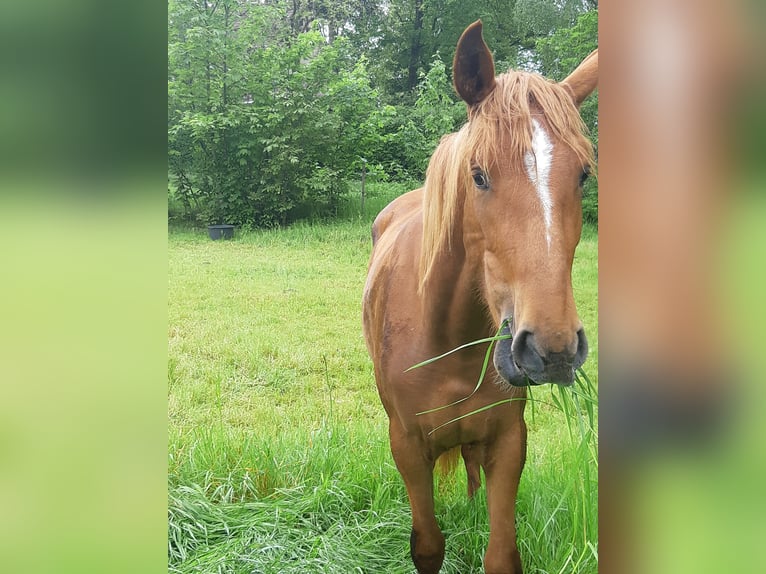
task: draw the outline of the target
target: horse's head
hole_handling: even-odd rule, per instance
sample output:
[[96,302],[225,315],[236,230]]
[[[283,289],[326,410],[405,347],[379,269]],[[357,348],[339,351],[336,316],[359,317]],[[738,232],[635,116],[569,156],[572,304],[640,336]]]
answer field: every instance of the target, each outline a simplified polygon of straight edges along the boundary
[[586,337],[575,307],[571,277],[572,264],[582,225],[581,192],[594,157],[577,108],[597,85],[597,52],[590,55],[564,82],[552,83],[534,74],[511,72],[495,77],[493,59],[482,37],[480,20],[469,27],[460,38],[454,61],[454,86],[468,107],[469,122],[456,136],[454,161],[460,165],[466,195],[463,219],[464,234],[483,267],[482,294],[497,325],[508,322],[504,330],[514,336],[497,344],[493,362],[502,378],[514,385],[549,382],[571,385],[575,370],[585,361],[588,350]]

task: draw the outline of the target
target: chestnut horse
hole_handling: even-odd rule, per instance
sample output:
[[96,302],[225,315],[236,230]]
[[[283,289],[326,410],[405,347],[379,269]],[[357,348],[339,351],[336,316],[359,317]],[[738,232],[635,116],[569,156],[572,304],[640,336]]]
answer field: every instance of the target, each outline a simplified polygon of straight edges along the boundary
[[[467,471],[469,497],[480,485],[480,467],[485,473],[491,533],[483,564],[487,573],[518,574],[523,571],[516,543],[515,501],[526,450],[525,385],[549,382],[568,385],[587,356],[587,343],[572,294],[571,269],[582,226],[581,197],[582,183],[595,160],[577,108],[597,85],[597,52],[592,53],[566,80],[555,84],[535,74],[512,71],[495,77],[493,58],[482,37],[481,20],[466,28],[459,41],[453,64],[454,88],[467,105],[469,121],[456,133],[445,136],[431,158],[424,187],[397,198],[379,214],[372,228],[373,248],[363,300],[364,335],[373,362],[379,395],[388,415],[391,451],[406,485],[412,512],[411,555],[419,574],[435,574],[441,569],[446,543],[434,516],[433,477],[435,462],[443,453],[461,451]],[[494,335],[502,325],[512,337],[496,344],[488,376],[497,382],[482,384],[472,397],[448,409],[416,415],[472,394],[482,368],[487,346],[472,346],[409,372],[407,368],[466,343]],[[432,429],[461,415],[505,399],[517,399],[449,424],[431,434]]]

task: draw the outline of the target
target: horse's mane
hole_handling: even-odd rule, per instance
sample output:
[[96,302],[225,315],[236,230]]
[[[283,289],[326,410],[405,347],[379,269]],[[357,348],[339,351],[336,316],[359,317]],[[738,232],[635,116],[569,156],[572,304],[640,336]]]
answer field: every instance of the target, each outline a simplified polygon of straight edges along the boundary
[[[444,136],[430,160],[426,175],[423,204],[423,235],[420,266],[420,285],[421,289],[429,277],[438,254],[444,248],[450,249],[450,233],[456,216],[460,193],[470,183],[472,161],[485,170],[501,160],[522,165],[524,156],[531,147],[532,116],[539,114],[544,116],[553,135],[574,151],[584,166],[595,168],[592,145],[585,135],[586,128],[568,90],[561,85],[550,81],[539,75],[525,72],[510,71],[497,77],[495,89],[481,102],[469,110],[469,121],[457,132]],[[503,159],[498,156],[498,150],[503,150]]]

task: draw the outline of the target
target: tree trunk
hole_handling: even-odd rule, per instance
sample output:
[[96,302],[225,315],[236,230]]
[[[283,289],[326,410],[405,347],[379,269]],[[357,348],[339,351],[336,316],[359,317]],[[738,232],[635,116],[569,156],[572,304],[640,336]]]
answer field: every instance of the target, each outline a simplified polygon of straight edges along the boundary
[[418,82],[417,74],[421,56],[422,48],[423,12],[423,0],[415,0],[415,15],[414,24],[408,69],[408,89],[411,90],[415,88]]
[[227,2],[224,6],[224,40],[223,63],[222,88],[222,101],[223,109],[226,110],[227,100],[227,84],[228,64],[227,60],[228,52],[230,6]]

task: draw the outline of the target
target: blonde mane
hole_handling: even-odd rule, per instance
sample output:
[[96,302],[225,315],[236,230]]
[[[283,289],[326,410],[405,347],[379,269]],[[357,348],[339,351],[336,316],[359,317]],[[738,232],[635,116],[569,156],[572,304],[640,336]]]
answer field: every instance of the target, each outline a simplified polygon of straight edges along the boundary
[[423,234],[420,265],[420,290],[424,286],[431,273],[438,255],[442,250],[451,248],[450,231],[453,227],[461,194],[470,183],[472,162],[486,170],[501,160],[498,154],[502,150],[503,160],[523,166],[523,157],[531,147],[532,116],[543,115],[554,136],[572,149],[583,164],[595,170],[592,145],[585,135],[587,130],[567,89],[536,74],[514,71],[510,71],[497,77],[495,89],[480,103],[469,109],[468,122],[457,132],[443,136],[430,161],[426,174],[423,203]]

